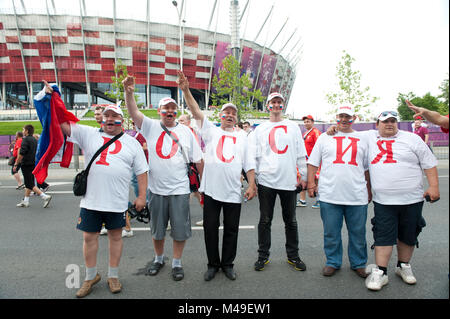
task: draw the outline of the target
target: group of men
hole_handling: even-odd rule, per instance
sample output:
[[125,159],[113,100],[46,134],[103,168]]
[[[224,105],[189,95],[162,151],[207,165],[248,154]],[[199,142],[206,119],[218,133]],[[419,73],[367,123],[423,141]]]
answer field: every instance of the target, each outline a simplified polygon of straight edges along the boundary
[[[137,129],[147,142],[148,163],[138,141],[124,133],[94,160],[89,175],[86,194],[80,201],[81,208],[77,228],[83,231],[83,252],[86,265],[86,279],[77,294],[80,298],[89,294],[94,286],[101,278],[96,268],[99,233],[103,223],[108,231],[110,257],[108,275],[108,285],[112,293],[120,292],[122,287],[118,279],[118,268],[123,246],[121,233],[125,223],[125,213],[128,207],[128,190],[133,173],[137,176],[138,192],[134,205],[138,211],[144,208],[148,196],[151,219],[151,232],[155,255],[147,271],[147,275],[156,276],[164,266],[167,259],[164,255],[165,237],[169,222],[173,248],[171,277],[177,282],[185,277],[181,259],[186,242],[191,236],[191,226],[189,200],[191,191],[188,175],[188,163],[195,163],[201,175],[200,192],[204,194],[203,213],[204,240],[208,260],[204,280],[211,281],[220,269],[231,281],[237,278],[233,263],[236,257],[241,206],[241,173],[245,171],[249,186],[244,192],[245,202],[258,195],[260,216],[258,224],[258,256],[254,266],[255,271],[263,271],[269,262],[271,243],[271,228],[276,197],[280,199],[285,230],[287,263],[302,272],[307,269],[299,254],[299,239],[296,215],[297,189],[306,190],[310,197],[320,197],[320,211],[324,229],[324,248],[326,260],[322,275],[331,277],[342,265],[341,227],[345,218],[349,234],[348,253],[351,267],[357,275],[366,279],[367,289],[378,290],[387,283],[387,265],[393,245],[397,244],[399,263],[396,271],[407,283],[414,283],[410,262],[418,234],[417,229],[424,224],[421,212],[425,195],[436,201],[439,195],[436,161],[429,148],[414,134],[397,130],[398,114],[393,111],[382,112],[378,117],[377,131],[357,132],[351,129],[355,116],[353,107],[341,106],[337,113],[337,125],[315,139],[313,148],[307,151],[299,125],[282,118],[285,98],[279,93],[270,93],[267,103],[269,121],[262,123],[249,134],[235,128],[237,121],[237,107],[231,103],[224,104],[220,111],[220,127],[216,126],[205,117],[191,93],[187,77],[179,70],[177,83],[182,91],[187,105],[199,128],[198,134],[203,142],[203,152],[199,141],[188,126],[177,123],[178,104],[171,98],[165,98],[160,101],[158,109],[160,120],[149,119],[139,111],[134,98],[134,78],[130,76],[123,81],[126,107]],[[122,132],[123,114],[119,106],[110,105],[102,111],[103,131],[73,123],[61,123],[62,132],[80,146],[88,163],[99,148]],[[374,229],[376,266],[367,267],[366,223],[368,203],[373,199],[375,206]],[[222,210],[224,226],[221,254],[219,247],[219,222]],[[422,167],[428,179],[429,188],[423,193]],[[45,81],[47,94],[52,94],[52,89]],[[320,166],[321,171],[319,180],[316,175]]]

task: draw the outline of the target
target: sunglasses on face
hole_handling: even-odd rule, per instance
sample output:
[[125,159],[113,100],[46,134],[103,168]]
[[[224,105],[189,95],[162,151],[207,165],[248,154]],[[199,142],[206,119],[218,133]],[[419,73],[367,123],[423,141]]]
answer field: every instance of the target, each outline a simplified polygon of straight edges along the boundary
[[394,115],[392,116],[397,117],[398,115],[398,113],[394,111],[385,111],[381,113],[379,117],[382,117],[380,116],[384,117],[390,114],[390,115]]

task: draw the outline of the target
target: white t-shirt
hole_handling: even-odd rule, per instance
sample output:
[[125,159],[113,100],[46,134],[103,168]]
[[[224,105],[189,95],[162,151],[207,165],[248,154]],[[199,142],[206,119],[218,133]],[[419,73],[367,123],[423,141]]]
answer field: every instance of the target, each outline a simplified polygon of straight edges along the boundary
[[[149,188],[152,193],[165,196],[170,195],[190,194],[189,180],[187,173],[187,165],[182,154],[179,146],[162,128],[159,120],[154,120],[144,117],[140,132],[145,138],[147,142],[149,159]],[[190,129],[184,125],[178,124],[174,127],[167,128],[173,136],[177,138],[182,146],[183,150],[190,162],[199,162],[202,158],[202,152],[199,145]]]
[[437,166],[437,160],[429,148],[418,135],[410,132],[399,130],[395,136],[386,138],[381,137],[377,130],[366,131],[369,143],[369,166],[372,190],[373,200],[378,203],[385,205],[404,205],[411,204],[423,201],[423,176],[422,169],[428,169]]
[[205,143],[204,168],[199,191],[202,192],[216,200],[224,202],[237,203],[241,203],[241,182],[240,180],[242,169],[246,172],[256,167],[248,162],[248,151],[247,136],[246,132],[234,130],[233,132],[226,131],[221,128],[214,125],[205,118],[203,121],[203,125],[199,133]]
[[368,204],[368,195],[365,177],[365,173],[368,169],[367,156],[368,149],[367,140],[364,134],[355,131],[351,133],[345,133],[339,132],[333,136],[325,134],[320,135],[308,159],[308,164],[318,167],[322,164],[318,184],[320,200],[328,203],[342,205],[364,205]]
[[[283,120],[279,122],[265,122],[257,126],[254,131],[249,134],[249,146],[250,156],[256,164],[256,171],[258,183],[264,186],[276,189],[285,190],[295,190],[297,182],[297,164],[300,164],[300,160],[306,156],[306,151],[300,128],[297,124],[289,120]],[[303,170],[305,167],[299,169]]]
[[[148,172],[148,165],[143,151],[141,146],[137,140],[127,134],[123,135],[99,155],[93,162],[89,170],[86,194],[81,198],[80,207],[92,210],[123,213],[128,208],[129,194],[129,188],[133,172],[138,175]],[[100,147],[114,137],[99,131],[97,128],[71,123],[71,139],[80,146],[84,153],[85,159],[85,169],[92,157]]]

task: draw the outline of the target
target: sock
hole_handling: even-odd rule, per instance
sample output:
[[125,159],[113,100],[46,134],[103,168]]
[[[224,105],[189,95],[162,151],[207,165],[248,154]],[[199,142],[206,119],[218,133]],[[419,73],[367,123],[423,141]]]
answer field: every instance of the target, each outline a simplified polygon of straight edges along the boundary
[[397,267],[401,267],[401,263],[408,264],[408,262],[406,262],[398,260],[397,265]]
[[176,259],[174,258],[172,262],[172,268],[178,267],[182,267],[181,260],[182,259]]
[[378,266],[379,269],[383,271],[384,275],[387,275],[387,267]]
[[43,200],[44,199],[48,196],[43,192],[40,194],[40,196]]
[[90,268],[86,267],[86,276],[85,280],[93,280],[95,277],[97,273],[97,268],[95,267]]
[[108,278],[118,278],[118,272],[119,268],[117,267],[113,267],[109,266],[108,271]]
[[29,197],[24,196],[23,201],[25,202],[29,202]]
[[164,261],[164,255],[160,255],[162,256],[155,256],[155,262],[162,264]]

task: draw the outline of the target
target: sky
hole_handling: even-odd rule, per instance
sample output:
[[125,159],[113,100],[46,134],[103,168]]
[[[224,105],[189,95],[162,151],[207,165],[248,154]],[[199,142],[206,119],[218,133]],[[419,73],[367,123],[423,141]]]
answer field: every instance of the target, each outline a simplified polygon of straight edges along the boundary
[[[344,50],[354,58],[353,70],[361,73],[361,88],[370,87],[370,95],[380,98],[371,109],[374,115],[386,109],[396,109],[398,94],[412,92],[418,96],[422,96],[429,92],[436,96],[440,94],[439,87],[444,79],[448,79],[449,69],[449,0],[257,0],[251,0],[240,25],[240,36],[253,42],[270,8],[274,7],[272,15],[256,40],[261,45],[270,44],[287,19],[285,27],[270,49],[292,60],[301,48],[298,56],[302,58],[296,68],[296,79],[286,112],[298,118],[311,113],[317,120],[329,120],[332,116],[327,114],[333,107],[327,103],[326,93],[338,91],[336,69]],[[187,26],[207,29],[214,0],[184,0],[186,7],[185,18]],[[171,0],[152,0],[150,6],[150,20],[178,25],[178,13]],[[130,1],[117,0],[118,18],[146,19],[146,0],[133,0],[131,7]],[[215,30],[217,16],[217,32],[230,33],[229,5],[231,0],[218,0],[217,10],[209,29]],[[112,16],[112,0],[85,0],[88,15]],[[57,10],[72,14],[79,13],[79,0],[54,0]],[[45,9],[45,0],[22,0],[29,11]],[[0,8],[11,7],[11,0],[0,0]],[[239,0],[241,12],[248,0]],[[15,0],[16,7],[20,7],[20,0]],[[180,8],[183,0],[177,0]]]

